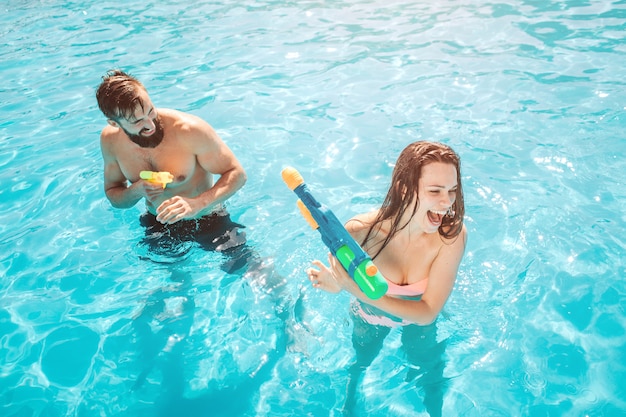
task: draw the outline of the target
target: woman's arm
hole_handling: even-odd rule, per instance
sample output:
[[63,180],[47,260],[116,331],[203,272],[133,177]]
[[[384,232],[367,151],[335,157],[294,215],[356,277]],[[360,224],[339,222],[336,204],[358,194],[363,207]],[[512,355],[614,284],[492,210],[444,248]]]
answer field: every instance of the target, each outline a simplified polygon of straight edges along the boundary
[[362,302],[371,305],[384,311],[389,314],[420,325],[433,323],[441,311],[451,293],[455,283],[458,269],[464,253],[466,240],[466,229],[464,228],[458,237],[443,244],[430,267],[429,280],[426,290],[419,300],[406,300],[386,295],[376,300],[372,300],[363,293],[355,282],[345,271],[338,261],[333,257],[328,256],[332,267],[327,267],[318,261],[314,263],[320,270],[309,269],[309,278],[315,287],[331,292],[338,292],[342,290],[346,290]]

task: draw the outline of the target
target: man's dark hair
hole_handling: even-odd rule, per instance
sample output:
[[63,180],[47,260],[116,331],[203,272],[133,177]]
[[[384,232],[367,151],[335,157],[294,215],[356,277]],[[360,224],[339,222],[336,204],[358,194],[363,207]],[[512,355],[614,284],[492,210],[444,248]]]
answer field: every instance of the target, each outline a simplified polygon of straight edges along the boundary
[[121,118],[128,119],[132,117],[138,105],[143,108],[144,104],[139,96],[140,90],[147,91],[142,83],[132,76],[118,69],[110,70],[102,78],[102,82],[96,92],[96,96],[99,108],[107,118],[116,121]]

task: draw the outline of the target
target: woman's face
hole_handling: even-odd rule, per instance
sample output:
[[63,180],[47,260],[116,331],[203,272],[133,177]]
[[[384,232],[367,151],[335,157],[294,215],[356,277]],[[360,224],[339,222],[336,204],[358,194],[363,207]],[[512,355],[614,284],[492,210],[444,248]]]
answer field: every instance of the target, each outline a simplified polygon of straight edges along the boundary
[[435,233],[441,225],[442,219],[448,212],[456,200],[457,192],[457,170],[453,164],[437,162],[433,162],[423,166],[419,183],[418,197],[419,199],[419,206],[413,221],[418,220],[423,231],[427,233]]

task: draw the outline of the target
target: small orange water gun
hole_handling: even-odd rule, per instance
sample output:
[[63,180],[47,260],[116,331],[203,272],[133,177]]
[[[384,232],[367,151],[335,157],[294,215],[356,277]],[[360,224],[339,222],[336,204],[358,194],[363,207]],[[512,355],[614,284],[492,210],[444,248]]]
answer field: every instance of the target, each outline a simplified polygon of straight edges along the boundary
[[166,188],[166,185],[172,182],[174,177],[171,173],[167,172],[140,171],[140,178],[148,181],[154,183],[161,183],[163,188]]

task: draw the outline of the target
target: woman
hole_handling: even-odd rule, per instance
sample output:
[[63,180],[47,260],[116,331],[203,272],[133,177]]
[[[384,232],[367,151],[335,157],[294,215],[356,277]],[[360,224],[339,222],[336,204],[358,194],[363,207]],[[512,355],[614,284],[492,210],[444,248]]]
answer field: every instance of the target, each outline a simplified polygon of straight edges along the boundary
[[385,337],[392,327],[403,326],[402,343],[412,366],[407,381],[420,376],[420,385],[424,391],[424,403],[431,416],[441,415],[445,382],[443,375],[443,343],[437,343],[435,322],[454,286],[458,269],[463,256],[468,234],[463,224],[464,206],[459,157],[450,147],[439,143],[420,141],[408,145],[400,154],[393,172],[391,185],[381,208],[373,212],[357,215],[346,223],[347,230],[371,257],[390,287],[385,295],[377,300],[368,299],[333,256],[329,256],[330,268],[317,260],[312,262],[315,267],[306,270],[313,287],[332,293],[348,290],[356,299],[351,308],[354,322],[353,343],[356,353],[356,362],[351,368],[345,409],[349,411],[353,404],[359,377],[380,351]]

